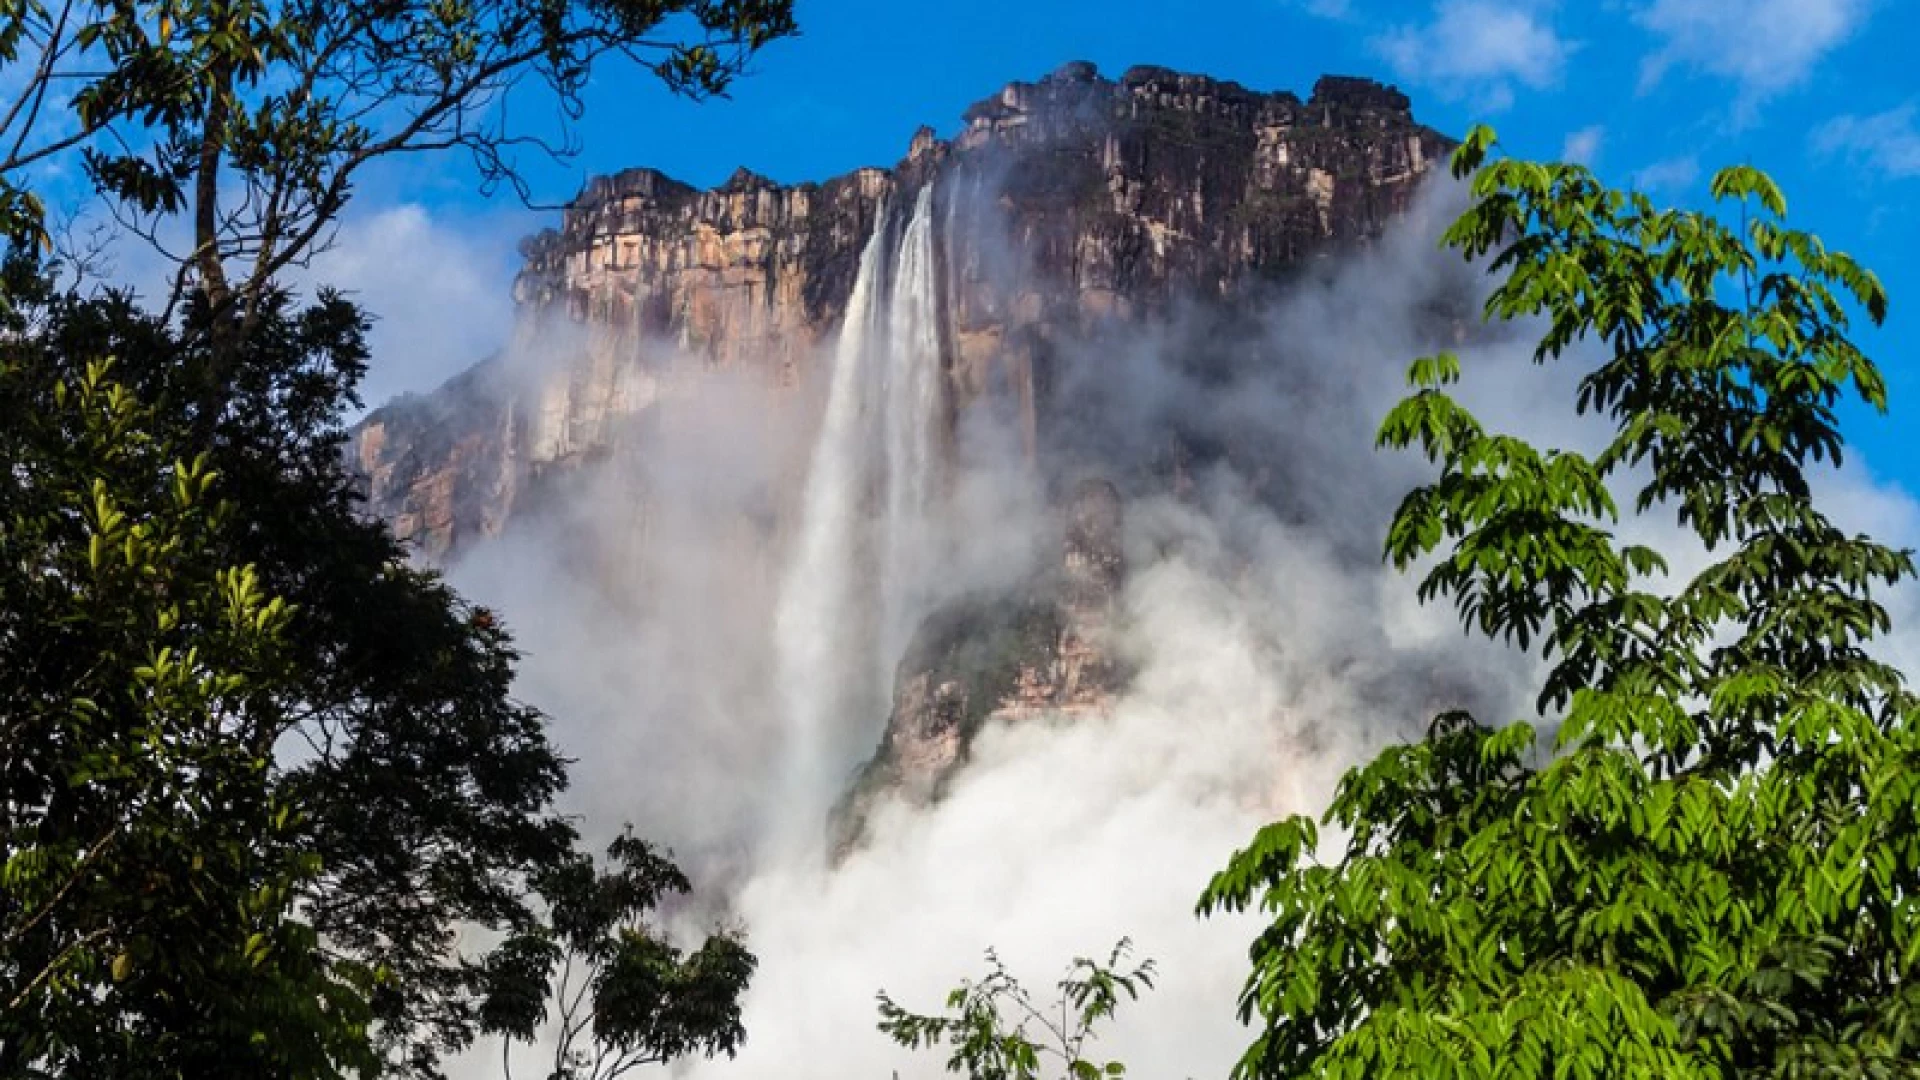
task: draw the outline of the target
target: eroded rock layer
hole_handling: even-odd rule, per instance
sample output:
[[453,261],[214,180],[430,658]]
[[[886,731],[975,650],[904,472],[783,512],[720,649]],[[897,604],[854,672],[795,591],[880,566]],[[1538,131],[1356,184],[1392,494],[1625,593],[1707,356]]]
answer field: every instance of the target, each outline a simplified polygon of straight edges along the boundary
[[[1307,100],[1157,68],[1132,68],[1116,81],[1073,63],[1036,83],[1015,83],[969,109],[951,140],[923,128],[892,169],[864,168],[819,184],[780,185],[743,169],[718,188],[702,192],[645,168],[591,181],[556,228],[528,239],[513,295],[522,316],[513,346],[432,394],[399,400],[368,417],[352,446],[374,510],[435,560],[542,512],[598,461],[616,461],[649,430],[700,421],[691,399],[717,373],[754,385],[767,410],[800,413],[818,405],[819,374],[854,293],[868,241],[905,235],[908,214],[933,214],[932,304],[940,406],[935,443],[951,448],[959,418],[985,397],[1051,491],[1059,550],[1020,586],[945,602],[919,622],[895,673],[884,736],[835,815],[840,847],[858,840],[869,804],[882,791],[916,801],[937,798],[983,725],[1103,710],[1125,677],[1111,633],[1125,574],[1120,531],[1127,499],[1144,488],[1180,491],[1195,458],[1233,458],[1232,436],[1100,431],[1123,425],[1083,366],[1109,342],[1193,304],[1225,311],[1329,254],[1376,240],[1450,142],[1414,122],[1403,94],[1363,79],[1321,78]],[[804,437],[742,516],[741,551],[780,551],[807,468]],[[1286,488],[1285,447],[1241,447],[1252,487]],[[901,287],[899,281],[869,281],[861,310],[882,310],[870,291]],[[1201,341],[1178,349],[1194,365],[1212,364]],[[1061,378],[1062,355],[1078,348],[1078,379]]]
[[368,417],[352,447],[374,511],[436,559],[528,512],[546,478],[610,452],[635,417],[671,398],[690,372],[720,369],[786,386],[808,381],[845,309],[863,244],[883,213],[899,213],[919,185],[938,182],[942,209],[943,369],[953,412],[989,390],[1008,395],[1031,454],[1044,440],[1052,345],[1094,324],[1148,316],[1187,296],[1218,298],[1289,273],[1308,258],[1374,239],[1449,143],[1413,120],[1404,94],[1365,80],[1323,77],[1308,99],[1145,66],[1109,81],[1087,64],[1070,64],[1036,83],[1014,83],[966,111],[962,130],[948,141],[923,128],[893,169],[863,168],[819,184],[780,185],[742,169],[716,190],[700,191],[645,168],[591,181],[557,228],[528,239],[514,294],[522,319],[508,357],[481,365],[432,394],[400,399]]

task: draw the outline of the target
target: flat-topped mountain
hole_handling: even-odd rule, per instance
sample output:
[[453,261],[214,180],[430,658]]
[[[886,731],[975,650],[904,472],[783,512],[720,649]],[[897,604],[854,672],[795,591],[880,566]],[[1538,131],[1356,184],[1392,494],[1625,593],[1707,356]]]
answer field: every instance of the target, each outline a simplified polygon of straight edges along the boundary
[[[1146,66],[1107,80],[1086,64],[1069,64],[1036,83],[1014,83],[968,109],[951,139],[922,127],[893,168],[862,168],[818,184],[779,185],[744,168],[706,192],[645,168],[591,180],[554,228],[526,240],[514,292],[519,328],[510,349],[430,394],[393,402],[363,422],[352,448],[375,511],[430,558],[445,559],[517,524],[545,524],[542,554],[593,580],[657,598],[690,573],[688,549],[652,558],[650,582],[635,577],[662,495],[646,485],[663,430],[707,425],[697,399],[714,384],[756,387],[748,425],[798,431],[745,487],[704,463],[697,483],[741,486],[692,541],[729,591],[763,589],[769,640],[728,659],[782,687],[813,687],[782,702],[797,775],[867,763],[840,793],[837,843],[856,843],[874,798],[935,799],[987,723],[1105,710],[1129,676],[1110,636],[1127,575],[1122,533],[1130,499],[1181,490],[1207,461],[1230,463],[1287,520],[1313,516],[1295,494],[1323,486],[1323,460],[1272,434],[1288,426],[1264,417],[1247,436],[1228,416],[1166,421],[1109,392],[1120,362],[1144,336],[1163,335],[1157,351],[1203,382],[1266,365],[1301,376],[1289,410],[1314,415],[1310,371],[1284,366],[1285,334],[1239,333],[1235,324],[1327,256],[1375,243],[1452,143],[1414,121],[1404,94],[1364,79],[1322,77],[1306,99]],[[1042,505],[1038,562],[981,589],[948,566],[991,537],[1037,527],[954,511],[963,428],[989,414],[998,452],[1023,464]],[[582,537],[558,508],[607,475],[630,481],[589,497],[618,507],[621,537]]]
[[1376,238],[1451,142],[1414,121],[1405,95],[1365,79],[1322,77],[1307,98],[1151,67],[1133,67],[1115,81],[1075,62],[1034,83],[1015,82],[965,111],[962,128],[948,140],[923,127],[892,169],[862,168],[820,183],[778,185],[745,169],[705,192],[643,167],[591,180],[554,228],[527,239],[514,292],[521,330],[511,352],[571,343],[530,378],[503,378],[500,360],[480,365],[435,392],[390,403],[363,423],[352,451],[368,482],[370,508],[434,558],[497,530],[538,501],[543,482],[614,448],[633,419],[662,404],[684,373],[720,368],[790,386],[808,380],[845,316],[863,250],[877,229],[905,222],[920,187],[933,185],[937,344],[947,417],[984,393],[1003,394],[1019,417],[1030,454],[1046,445],[1048,413],[1059,406],[1049,364],[1060,340],[1163,311],[1185,298],[1224,299],[1292,272],[1309,259]]

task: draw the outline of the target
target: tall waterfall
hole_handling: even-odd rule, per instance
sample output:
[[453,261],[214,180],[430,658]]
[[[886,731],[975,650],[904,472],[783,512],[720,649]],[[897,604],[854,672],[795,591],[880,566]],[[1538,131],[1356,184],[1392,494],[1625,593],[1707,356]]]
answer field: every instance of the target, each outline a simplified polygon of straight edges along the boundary
[[873,748],[889,704],[892,670],[920,611],[930,513],[935,505],[941,399],[932,184],[922,187],[904,231],[893,228],[884,204],[863,252],[835,353],[825,411],[811,456],[796,540],[782,586],[774,628],[781,701],[787,713],[786,780],[774,807],[782,820],[775,833],[785,854],[801,859],[818,852],[828,811],[852,768]]
[[877,674],[883,694],[890,694],[893,668],[919,616],[927,566],[929,514],[934,504],[940,415],[939,308],[936,277],[932,199],[933,184],[921,188],[912,218],[900,242],[887,316],[887,356],[881,370],[884,378],[885,488],[880,637],[875,659],[882,665]]

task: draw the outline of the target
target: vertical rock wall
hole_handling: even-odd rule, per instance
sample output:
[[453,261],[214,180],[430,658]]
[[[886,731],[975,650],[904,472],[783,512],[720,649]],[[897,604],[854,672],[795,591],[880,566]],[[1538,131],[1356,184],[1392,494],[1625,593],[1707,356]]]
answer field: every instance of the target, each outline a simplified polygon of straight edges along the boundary
[[400,399],[375,412],[362,424],[351,452],[366,478],[371,509],[436,559],[524,514],[552,476],[607,455],[636,417],[671,404],[697,374],[719,369],[785,387],[808,381],[845,309],[862,247],[884,205],[899,210],[919,186],[937,181],[941,202],[942,342],[949,417],[984,393],[1005,393],[1020,415],[1030,454],[1044,442],[1052,345],[1097,326],[1153,316],[1184,297],[1224,298],[1295,271],[1308,259],[1376,238],[1450,142],[1413,121],[1405,95],[1365,80],[1323,77],[1308,99],[1145,66],[1109,81],[1087,64],[1070,64],[1037,83],[1013,83],[965,112],[962,130],[948,141],[923,128],[893,169],[862,168],[820,184],[779,185],[743,169],[714,191],[699,191],[646,168],[592,180],[555,228],[528,239],[514,293],[522,322],[509,356],[482,364],[431,394]]

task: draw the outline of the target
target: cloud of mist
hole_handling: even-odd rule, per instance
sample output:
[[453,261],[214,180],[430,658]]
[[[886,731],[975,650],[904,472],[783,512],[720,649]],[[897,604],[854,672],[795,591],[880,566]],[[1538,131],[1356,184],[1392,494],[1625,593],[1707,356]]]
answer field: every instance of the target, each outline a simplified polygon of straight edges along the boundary
[[627,820],[676,849],[696,873],[724,877],[733,873],[768,814],[779,731],[768,616],[776,599],[780,570],[771,539],[779,487],[804,459],[808,431],[801,414],[769,388],[744,379],[708,377],[681,386],[667,406],[642,412],[648,422],[622,433],[604,467],[580,470],[498,538],[477,546],[452,569],[451,578],[468,596],[502,610],[524,650],[517,691],[556,717],[556,740],[574,762],[567,809],[585,816],[588,836],[605,839]]
[[361,388],[363,400],[374,406],[402,393],[428,391],[508,342],[515,314],[508,294],[515,265],[513,239],[526,231],[524,215],[499,213],[477,216],[450,216],[410,201],[386,206],[354,206],[329,245],[291,279],[303,290],[322,285],[337,288],[375,314],[368,344],[379,362],[372,365]]
[[739,1060],[692,1067],[696,1077],[941,1075],[944,1056],[903,1052],[875,1030],[874,992],[883,987],[907,1006],[934,1011],[958,979],[983,973],[982,950],[992,946],[1044,1001],[1069,957],[1100,954],[1123,934],[1160,965],[1161,984],[1111,1024],[1098,1052],[1126,1060],[1136,1075],[1220,1075],[1246,1045],[1233,1012],[1254,920],[1194,917],[1193,904],[1208,878],[1261,825],[1285,813],[1318,813],[1343,770],[1386,741],[1411,735],[1439,708],[1507,708],[1525,667],[1509,654],[1455,634],[1405,633],[1412,586],[1378,564],[1379,533],[1410,476],[1407,463],[1370,452],[1373,430],[1408,361],[1438,327],[1429,303],[1458,285],[1462,267],[1434,248],[1447,195],[1429,201],[1373,251],[1288,291],[1214,344],[1253,358],[1221,369],[1193,351],[1197,340],[1218,336],[1198,308],[1066,358],[1054,449],[1072,470],[1124,474],[1151,460],[1167,431],[1217,437],[1225,456],[1199,466],[1184,494],[1143,490],[1126,504],[1128,574],[1116,645],[1135,675],[1107,715],[989,726],[943,799],[930,808],[883,802],[869,823],[867,842],[836,869],[778,867],[754,876],[735,906],[765,964],[749,1000],[749,1044]]
[[[1058,967],[1073,955],[1098,955],[1123,934],[1160,965],[1160,987],[1125,1010],[1099,1046],[1141,1075],[1220,1075],[1245,1046],[1233,1008],[1254,923],[1241,917],[1196,921],[1193,905],[1206,879],[1262,824],[1286,813],[1317,813],[1343,768],[1386,738],[1403,734],[1421,709],[1469,702],[1421,700],[1438,687],[1505,681],[1496,656],[1464,671],[1437,650],[1392,648],[1383,629],[1395,603],[1380,587],[1380,572],[1354,574],[1311,528],[1285,526],[1254,507],[1245,489],[1223,471],[1206,478],[1194,500],[1157,497],[1130,505],[1128,554],[1136,566],[1123,602],[1121,649],[1138,667],[1128,691],[1107,716],[989,727],[946,798],[929,811],[886,804],[870,824],[870,842],[833,872],[783,869],[753,879],[737,907],[767,964],[750,998],[750,1043],[739,1061],[694,1069],[698,1076],[940,1075],[942,1057],[901,1052],[873,1030],[873,993],[882,986],[907,1005],[934,1012],[958,977],[982,973],[981,951],[991,945],[1047,1001]],[[1435,678],[1432,684],[1406,677],[1409,666]]]
[[[410,202],[351,202],[335,231],[320,240],[306,265],[291,265],[279,280],[308,300],[319,287],[338,289],[373,318],[367,341],[374,360],[360,386],[360,397],[371,409],[405,393],[426,393],[509,343],[516,313],[509,293],[515,267],[515,240],[527,232],[525,213],[455,214]],[[89,277],[83,288],[101,285],[130,290],[157,311],[172,294],[180,254],[192,248],[190,222],[171,216],[156,222],[156,244],[120,226],[99,205],[91,205],[74,219],[72,244],[83,249]]]
[[[676,1067],[701,1079],[943,1075],[944,1054],[897,1049],[875,1029],[874,993],[883,988],[908,1007],[934,1012],[959,978],[983,974],[982,951],[992,946],[1042,1001],[1071,956],[1099,956],[1123,934],[1160,966],[1159,986],[1109,1024],[1097,1050],[1144,1076],[1221,1076],[1247,1044],[1233,1009],[1257,919],[1193,915],[1206,879],[1263,824],[1287,813],[1318,814],[1344,770],[1388,742],[1415,735],[1437,710],[1467,706],[1496,724],[1530,715],[1533,661],[1461,632],[1450,609],[1416,604],[1413,578],[1380,565],[1380,538],[1400,494],[1429,474],[1417,457],[1375,453],[1372,438],[1412,356],[1453,345],[1470,372],[1461,396],[1489,424],[1541,442],[1593,447],[1604,429],[1566,423],[1577,364],[1532,367],[1525,330],[1461,337],[1454,315],[1473,315],[1481,282],[1436,240],[1460,193],[1438,183],[1370,249],[1323,265],[1223,327],[1200,306],[1065,351],[1038,471],[1021,452],[1015,426],[989,397],[960,417],[944,513],[924,563],[944,571],[929,604],[976,590],[1012,590],[1059,551],[1059,521],[1042,496],[1069,473],[1107,472],[1128,492],[1123,539],[1129,568],[1114,632],[1133,679],[1105,714],[989,725],[943,797],[929,807],[881,799],[860,846],[834,868],[766,859],[759,839],[780,814],[779,762],[787,733],[771,624],[791,546],[791,513],[813,443],[827,364],[796,394],[713,372],[662,376],[662,407],[633,414],[603,468],[582,470],[532,515],[456,564],[452,578],[471,598],[499,607],[525,650],[519,692],[555,717],[557,742],[577,760],[569,805],[602,838],[626,821],[675,849],[703,897],[670,921],[692,933],[723,917],[744,923],[761,965],[747,1003],[748,1042],[739,1058]],[[1916,535],[1913,500],[1849,472],[1832,478],[1838,518],[1884,535]],[[1170,431],[1218,449],[1175,490],[1153,479]],[[556,339],[526,343],[516,369],[535,386],[580,345]],[[1668,548],[1675,531],[1636,521],[1627,531]],[[838,678],[864,677],[873,657],[847,657]],[[462,1076],[497,1076],[490,1048]],[[1920,658],[1909,635],[1889,643],[1901,658]],[[878,736],[884,716],[848,718]]]

